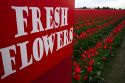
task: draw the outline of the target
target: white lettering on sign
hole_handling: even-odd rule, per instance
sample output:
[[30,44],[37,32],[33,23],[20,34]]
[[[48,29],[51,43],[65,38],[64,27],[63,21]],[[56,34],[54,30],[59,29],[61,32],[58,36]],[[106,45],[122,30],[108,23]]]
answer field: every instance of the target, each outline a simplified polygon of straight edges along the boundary
[[27,51],[27,47],[28,41],[25,42],[17,44],[18,47],[19,45],[21,54],[22,66],[19,68],[22,69],[30,65],[31,63],[32,65],[32,56],[29,62],[28,63],[28,59],[27,55],[28,57]]
[[16,70],[13,70],[12,67],[12,60],[15,65],[15,57],[13,56],[11,56],[10,51],[14,51],[16,54],[16,49],[15,45],[13,45],[5,48],[0,49],[0,52],[2,56],[3,64],[5,74],[1,77],[1,79],[5,78],[7,76],[16,72]]
[[14,9],[16,13],[17,27],[17,32],[18,32],[15,36],[15,37],[24,36],[22,35],[27,35],[28,33],[24,31],[25,26],[24,26],[25,24],[27,28],[27,19],[23,17],[24,11],[27,15],[28,13],[28,8],[26,7],[16,7],[12,6],[12,9]]
[[48,37],[48,34],[47,36],[43,36],[43,38],[45,49],[46,54],[48,57],[49,49],[50,49],[51,54],[53,52],[54,42],[55,38],[55,34],[56,33],[52,34]]
[[[0,48],[0,56],[2,56],[4,75],[0,78],[3,79],[19,70],[21,70],[31,65],[35,62],[41,61],[43,57],[44,53],[47,56],[49,56],[49,54],[52,54],[54,50],[57,51],[66,46],[72,43],[73,39],[73,28],[65,29],[64,27],[64,30],[59,31],[51,33],[49,36],[49,34],[39,37],[33,39],[33,41],[26,41],[9,46],[4,48]],[[44,7],[44,8],[46,12],[46,27],[43,27],[43,24],[41,20],[41,16],[42,14],[40,8],[36,7],[28,7],[26,6],[22,7],[12,6],[12,8],[15,12],[16,16],[17,28],[17,33],[15,36],[15,38],[33,34],[34,33],[36,33],[53,29],[57,29],[60,27],[67,26],[68,24],[68,8],[64,7],[55,7],[57,8],[51,7]],[[30,12],[32,15],[32,28],[30,32],[26,31],[26,28],[28,28],[28,21],[29,11],[32,11]],[[21,60],[19,69],[15,68],[17,59],[17,56],[19,56]],[[30,43],[32,51],[29,55],[28,49],[29,43]],[[19,51],[17,51],[17,48],[19,48]],[[15,53],[12,53],[13,52]]]
[[[30,8],[32,11],[32,18],[33,30],[32,29],[31,33],[41,32],[39,31],[44,31],[44,29],[40,19],[41,17],[41,13],[39,8],[35,7],[30,7]],[[39,26],[39,30],[38,28]]]
[[[28,14],[29,8],[32,12],[32,22],[33,28],[32,26],[33,30],[32,29],[31,34],[34,33],[47,30],[53,29],[55,28],[53,27],[58,28],[60,24],[60,26],[64,26],[68,25],[68,18],[67,20],[68,14],[68,8],[59,7],[55,8],[55,11],[53,7],[44,7],[44,8],[46,11],[46,29],[44,29],[42,23],[40,19],[41,19],[41,12],[39,8],[37,7],[28,7],[30,8],[26,7],[18,7],[12,6],[12,9],[14,9],[16,13],[17,27],[17,29],[18,33],[14,36],[16,37],[25,36],[23,35],[28,35],[27,31],[26,33],[24,29],[26,27],[24,26],[25,24],[27,28],[27,18],[24,18],[23,15],[24,13]],[[61,12],[61,17],[60,15]]]

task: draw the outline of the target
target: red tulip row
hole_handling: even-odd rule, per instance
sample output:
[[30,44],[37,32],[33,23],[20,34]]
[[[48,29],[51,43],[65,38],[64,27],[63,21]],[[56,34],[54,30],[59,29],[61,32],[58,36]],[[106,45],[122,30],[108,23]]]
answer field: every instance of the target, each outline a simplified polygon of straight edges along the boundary
[[74,36],[78,39],[85,39],[90,36],[94,34],[100,30],[110,25],[115,23],[115,22],[123,17],[124,16],[119,16],[121,17],[117,17],[116,19],[111,20],[111,21],[99,26],[93,28],[89,28],[85,31],[81,33],[79,34],[81,35],[78,35],[74,33]]
[[[87,29],[86,31],[81,33],[78,38],[79,39],[84,39],[94,34],[100,30],[112,24],[113,24],[118,20],[120,19],[118,18],[115,19],[109,22],[94,28]],[[120,18],[122,18],[121,16]]]
[[[74,19],[78,19],[75,21],[79,21],[79,20],[83,22],[78,22],[78,24],[81,23],[80,25],[75,28],[80,28],[84,26],[88,26],[95,25],[96,20],[98,25],[99,24],[103,21],[106,20],[111,20],[109,19],[113,18],[120,16],[123,16],[124,14],[124,12],[120,12],[120,10],[118,11],[119,10],[115,11],[104,10],[106,11],[102,10],[101,11],[95,10],[90,10],[92,11],[88,10],[84,10],[84,13],[82,9],[82,12],[79,10],[75,10],[78,11],[74,13],[76,13],[76,18]],[[78,17],[79,16],[81,17]]]
[[[112,50],[112,45],[115,38],[118,34],[125,26],[125,20],[123,21],[112,31],[108,37],[100,42],[97,42],[95,46],[94,47],[84,51],[83,52],[81,55],[81,59],[80,57],[79,61],[74,61],[73,64],[74,68],[73,71],[73,75],[74,79],[78,80],[83,79],[83,80],[87,80],[89,75],[93,70],[94,72],[94,66],[96,57],[97,58],[101,56],[99,56],[100,54],[99,49],[108,50],[106,49],[111,50]],[[106,57],[104,56],[100,58],[102,58],[102,61],[106,60]],[[82,77],[81,73],[85,73],[84,74]]]

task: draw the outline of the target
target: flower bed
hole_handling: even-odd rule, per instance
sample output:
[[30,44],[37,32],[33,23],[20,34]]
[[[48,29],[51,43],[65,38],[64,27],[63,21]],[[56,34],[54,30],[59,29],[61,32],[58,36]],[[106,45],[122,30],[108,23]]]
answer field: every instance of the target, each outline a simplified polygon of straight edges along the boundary
[[[103,65],[109,58],[113,56],[113,52],[116,51],[117,47],[120,45],[120,41],[122,38],[121,39],[122,30],[125,30],[125,18],[124,16],[125,12],[123,11],[116,11],[110,10],[110,12],[112,12],[112,16],[114,14],[113,12],[117,13],[117,18],[115,15],[115,19],[113,19],[105,24],[105,23],[103,24],[108,26],[100,26],[104,28],[102,28],[98,30],[92,28],[90,28],[94,30],[89,32],[89,33],[81,31],[81,33],[79,34],[77,33],[78,27],[76,30],[75,28],[74,48],[73,61],[72,73],[73,79],[73,83],[81,83],[85,82],[86,83],[91,82],[95,82],[97,83],[98,80],[101,79],[102,73],[103,68],[104,70],[104,65]],[[102,11],[107,13],[107,17],[108,19],[109,15],[107,11]],[[101,14],[103,18],[103,14],[101,12]],[[111,15],[111,13],[109,14]],[[120,19],[119,17],[120,15]],[[92,35],[89,35],[90,34]]]

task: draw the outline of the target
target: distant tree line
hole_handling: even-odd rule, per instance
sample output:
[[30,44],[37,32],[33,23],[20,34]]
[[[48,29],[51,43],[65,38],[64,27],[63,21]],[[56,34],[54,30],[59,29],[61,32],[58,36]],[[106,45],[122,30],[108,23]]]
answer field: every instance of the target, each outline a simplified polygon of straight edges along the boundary
[[[93,8],[85,7],[80,7],[83,9],[96,9],[101,10],[99,9],[110,10],[116,10],[116,8],[104,7],[97,7]],[[122,10],[122,8],[119,8],[119,10]]]

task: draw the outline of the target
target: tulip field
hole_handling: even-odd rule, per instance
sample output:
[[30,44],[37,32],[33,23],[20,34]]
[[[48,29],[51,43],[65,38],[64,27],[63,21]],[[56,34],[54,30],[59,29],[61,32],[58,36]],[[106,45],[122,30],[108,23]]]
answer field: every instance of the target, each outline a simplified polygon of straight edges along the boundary
[[99,80],[103,80],[103,72],[106,68],[104,63],[108,64],[107,61],[111,61],[110,60],[116,53],[116,52],[120,47],[121,43],[123,39],[122,36],[124,35],[125,31],[125,10],[88,10],[76,9],[75,11],[75,15],[74,36],[74,46],[72,60],[73,58],[72,75],[72,79],[73,83],[98,83]]

